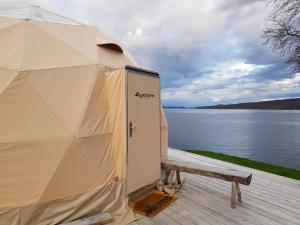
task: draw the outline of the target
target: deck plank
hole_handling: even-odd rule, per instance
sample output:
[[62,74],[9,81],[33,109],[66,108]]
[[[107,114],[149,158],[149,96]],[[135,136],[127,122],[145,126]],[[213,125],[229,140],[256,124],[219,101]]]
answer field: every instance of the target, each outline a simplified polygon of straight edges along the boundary
[[177,194],[178,200],[158,215],[152,218],[143,218],[130,225],[148,225],[185,224],[189,225],[200,224],[228,225],[237,224],[247,225],[256,224],[262,224],[266,225],[281,224],[300,225],[300,181],[237,165],[230,163],[217,160],[194,154],[173,149],[169,149],[169,158],[175,160],[181,160],[187,162],[223,168],[230,168],[253,173],[252,183],[248,186],[240,185],[242,196],[242,203],[237,203],[236,209],[231,209],[229,203],[230,197],[231,183],[221,180],[190,174],[186,174],[186,178],[183,187]]

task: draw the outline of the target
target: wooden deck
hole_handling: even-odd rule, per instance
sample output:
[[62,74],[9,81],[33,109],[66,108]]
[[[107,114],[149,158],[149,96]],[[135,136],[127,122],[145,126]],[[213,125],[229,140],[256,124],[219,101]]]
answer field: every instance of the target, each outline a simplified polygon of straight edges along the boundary
[[201,224],[222,225],[226,224],[231,225],[235,224],[256,225],[276,225],[274,224],[286,225],[291,224],[300,225],[300,182],[296,180],[291,179],[248,168],[225,162],[177,150],[169,149],[169,159],[179,160],[213,166],[238,169],[244,171],[252,171],[253,177],[250,186],[241,185],[242,197],[243,203],[238,203],[236,209],[232,209],[230,206],[231,183],[221,180],[189,174],[187,174],[183,188],[176,195],[178,198],[176,202],[153,218],[144,218],[134,222],[130,225],[196,225]]

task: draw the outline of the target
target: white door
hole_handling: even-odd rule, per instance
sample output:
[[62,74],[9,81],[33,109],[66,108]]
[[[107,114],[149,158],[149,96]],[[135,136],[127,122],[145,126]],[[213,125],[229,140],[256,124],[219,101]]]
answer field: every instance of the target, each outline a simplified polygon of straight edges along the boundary
[[147,185],[151,184],[160,179],[161,174],[160,147],[160,80],[158,74],[147,71],[127,67],[127,129],[127,187],[127,193],[129,194]]

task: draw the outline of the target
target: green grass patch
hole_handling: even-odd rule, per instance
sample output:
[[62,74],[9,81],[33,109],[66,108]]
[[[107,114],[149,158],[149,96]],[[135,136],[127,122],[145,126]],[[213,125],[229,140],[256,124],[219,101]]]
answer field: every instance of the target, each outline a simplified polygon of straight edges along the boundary
[[195,150],[185,150],[187,151],[196,154],[216,159],[236,164],[256,169],[286,177],[294,179],[300,180],[300,170],[289,168],[274,165],[257,161],[252,160],[245,158],[238,157],[234,156],[226,155],[209,151]]

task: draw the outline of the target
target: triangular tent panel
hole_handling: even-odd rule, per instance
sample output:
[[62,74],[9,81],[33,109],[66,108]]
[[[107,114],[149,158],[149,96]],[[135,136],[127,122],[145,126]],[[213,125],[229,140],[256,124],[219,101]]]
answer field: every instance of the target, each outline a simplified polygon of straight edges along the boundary
[[6,69],[0,68],[0,75],[1,73],[0,80],[0,95],[8,86],[15,78],[19,73],[18,71]]
[[56,115],[51,110],[47,104],[39,94],[35,90],[31,83],[27,80],[28,72],[20,72],[19,74],[2,93],[0,96],[0,121],[2,129],[0,129],[0,142],[16,141],[21,142],[31,141],[37,138],[40,140],[67,138],[71,136],[71,134],[65,127]]
[[85,108],[83,107],[89,99],[91,90],[93,88],[96,77],[97,67],[96,65],[88,65],[90,66],[72,67],[32,71],[29,72],[28,79],[35,90],[42,98],[51,110],[63,123],[63,124],[73,136],[75,136],[84,115]]

